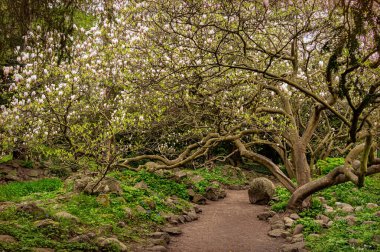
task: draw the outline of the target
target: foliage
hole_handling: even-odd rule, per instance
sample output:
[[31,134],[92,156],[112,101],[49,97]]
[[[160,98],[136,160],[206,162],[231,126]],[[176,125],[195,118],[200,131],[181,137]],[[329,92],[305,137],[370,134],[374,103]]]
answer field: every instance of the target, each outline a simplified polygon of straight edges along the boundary
[[283,187],[276,187],[275,197],[279,199],[275,201],[271,201],[271,209],[274,211],[278,212],[283,211],[285,210],[288,203],[288,201],[291,195],[290,192]]
[[10,155],[5,155],[0,158],[0,164],[3,163],[5,163],[11,161],[13,159],[13,155],[9,154]]
[[62,184],[61,180],[54,178],[46,178],[48,179],[43,179],[35,181],[21,182],[13,182],[6,184],[0,186],[0,201],[19,201],[22,197],[29,196],[33,194],[50,193],[58,190],[62,188]]
[[344,158],[333,158],[329,157],[323,160],[318,160],[316,165],[321,172],[322,175],[325,175],[331,171],[335,168],[339,166],[344,164]]
[[304,217],[302,218],[297,220],[296,223],[304,225],[304,229],[303,232],[305,236],[310,234],[313,233],[319,233],[322,229],[321,225],[317,223],[316,223],[314,219],[310,217]]

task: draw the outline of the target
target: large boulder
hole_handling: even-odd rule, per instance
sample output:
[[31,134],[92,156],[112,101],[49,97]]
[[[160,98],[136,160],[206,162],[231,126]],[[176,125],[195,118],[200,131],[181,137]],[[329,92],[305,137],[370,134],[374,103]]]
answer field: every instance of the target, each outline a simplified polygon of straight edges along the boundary
[[268,179],[263,177],[259,178],[253,179],[251,183],[250,182],[250,187],[248,191],[249,199],[250,203],[254,204],[263,205],[268,204],[268,203],[272,198],[275,192],[275,188],[274,184]]

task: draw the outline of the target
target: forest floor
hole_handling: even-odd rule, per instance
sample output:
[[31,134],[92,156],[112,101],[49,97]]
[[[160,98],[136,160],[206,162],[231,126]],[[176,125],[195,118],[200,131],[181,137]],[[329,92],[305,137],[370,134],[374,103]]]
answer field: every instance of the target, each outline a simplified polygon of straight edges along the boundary
[[270,238],[267,234],[270,229],[270,225],[266,222],[258,220],[257,214],[266,210],[266,206],[253,205],[248,202],[248,194],[246,190],[235,191],[229,190],[225,199],[210,203],[202,207],[203,212],[198,221],[188,223],[182,226],[183,235],[177,237],[173,237],[170,244],[169,251],[174,252],[187,252],[200,251],[204,252],[225,251],[243,252],[252,251],[280,251],[280,246],[284,243],[283,239]]

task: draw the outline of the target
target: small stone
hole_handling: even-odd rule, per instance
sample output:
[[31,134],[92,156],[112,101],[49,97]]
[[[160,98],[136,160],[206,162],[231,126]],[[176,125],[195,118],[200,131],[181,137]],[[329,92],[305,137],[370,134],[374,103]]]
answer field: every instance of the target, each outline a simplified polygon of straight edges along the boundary
[[123,221],[119,221],[117,224],[118,227],[123,228],[127,226],[127,224]]
[[109,238],[99,237],[97,240],[98,245],[105,249],[116,246],[117,247],[119,251],[128,251],[128,247],[123,243],[117,239],[115,238]]
[[296,235],[302,233],[302,232],[304,228],[305,227],[301,224],[297,224],[294,228],[293,235]]
[[75,223],[78,223],[80,221],[79,218],[67,212],[63,211],[59,212],[54,215],[55,217],[55,218],[59,219],[63,219],[71,221]]
[[289,228],[290,226],[291,228],[294,222],[294,220],[288,217],[284,217],[283,219],[285,224],[285,227]]
[[348,225],[351,226],[355,225],[357,220],[357,218],[353,215],[347,215],[349,216],[345,216],[344,219],[345,220],[346,220]]
[[153,251],[164,252],[168,251],[168,250],[165,246],[159,245],[158,245],[151,247],[145,249],[148,251]]
[[354,208],[351,206],[345,206],[341,208],[342,211],[347,213],[351,213],[354,212]]
[[375,216],[380,217],[380,211],[379,211],[375,213]]
[[186,222],[190,222],[194,220],[188,215],[183,215],[184,218]]
[[276,213],[273,211],[266,211],[268,212],[263,212],[258,214],[257,217],[259,220],[263,220],[265,221],[269,219],[269,218],[274,216]]
[[303,234],[296,234],[298,235],[293,235],[292,240],[291,238],[291,243],[302,242],[304,241],[304,237]]
[[133,213],[132,209],[128,207],[124,207],[125,218],[131,220],[133,217]]
[[300,216],[296,213],[292,213],[292,215],[291,213],[289,217],[294,220],[296,220],[300,219]]
[[348,239],[350,240],[348,241],[351,246],[356,246],[360,244],[361,243],[359,239],[351,238],[352,239]]
[[318,220],[322,220],[323,224],[327,224],[330,220],[330,218],[324,215],[320,214],[321,215],[317,215],[316,219]]
[[366,207],[372,209],[373,208],[377,208],[378,206],[378,204],[372,203],[367,203]]
[[271,225],[271,229],[273,230],[278,229],[285,229],[285,225],[283,221],[282,220],[278,220],[280,221],[275,222]]
[[44,228],[50,226],[56,227],[60,224],[58,222],[54,221],[51,219],[43,219],[45,220],[41,220],[34,222],[34,226],[38,228]]
[[317,234],[313,233],[308,235],[310,236],[308,237],[315,238],[319,238],[320,236],[320,234]]
[[372,239],[373,241],[380,244],[380,235],[377,235],[377,234],[373,236]]
[[194,204],[194,209],[196,213],[202,213],[202,210],[199,206],[195,205]]
[[305,243],[303,242],[295,242],[297,243],[286,244],[282,245],[281,248],[281,252],[293,252],[304,251],[305,247]]
[[335,211],[333,207],[326,205],[325,208],[325,213],[333,213]]
[[192,200],[192,202],[197,204],[204,205],[206,204],[206,198],[199,194],[198,194],[194,195],[194,196]]
[[327,202],[325,198],[323,197],[318,197],[319,200],[322,204],[326,204]]
[[183,215],[179,215],[178,217],[178,221],[183,224],[187,221],[186,220],[184,216]]
[[162,231],[167,233],[171,235],[178,235],[182,234],[182,230],[180,228],[176,227],[166,227],[162,228]]
[[282,221],[279,215],[277,214],[274,215],[274,216],[268,219],[268,222],[271,224],[275,223],[279,221]]
[[170,241],[170,237],[168,233],[164,232],[155,232],[150,234],[149,233],[149,237],[153,238],[154,239],[161,239],[165,240],[165,241],[168,245]]
[[96,199],[96,200],[101,206],[105,207],[109,207],[110,205],[110,198],[108,194],[99,194]]
[[148,189],[148,186],[143,180],[141,181],[137,183],[136,183],[134,187],[137,189],[144,189],[142,190]]
[[97,236],[93,233],[88,233],[86,234],[79,235],[75,237],[74,237],[68,241],[72,242],[87,243],[89,243]]
[[330,226],[331,228],[334,223],[333,221],[329,221],[326,225],[326,227],[330,228]]
[[363,210],[364,208],[361,206],[359,206],[355,208],[355,212],[359,212]]
[[47,214],[44,209],[43,209],[36,205],[36,203],[23,203],[18,206],[16,210],[18,212],[23,212],[28,214],[32,216],[37,219],[46,218],[47,216]]
[[146,214],[146,211],[144,207],[143,209],[143,207],[139,205],[136,207],[136,211],[140,214]]
[[291,234],[287,231],[283,229],[273,229],[275,230],[270,230],[268,233],[269,236],[277,238],[280,237],[285,238]]
[[194,212],[188,212],[187,214],[191,219],[193,221],[198,219],[198,215]]
[[184,171],[178,171],[174,173],[174,177],[176,181],[179,181],[187,177],[187,173]]
[[7,235],[0,235],[0,242],[12,243],[16,243],[17,241],[13,236]]

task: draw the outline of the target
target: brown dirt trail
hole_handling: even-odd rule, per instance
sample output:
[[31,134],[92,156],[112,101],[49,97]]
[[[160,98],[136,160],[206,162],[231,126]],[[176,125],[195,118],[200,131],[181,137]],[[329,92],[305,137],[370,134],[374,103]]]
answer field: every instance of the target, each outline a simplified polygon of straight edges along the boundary
[[173,237],[169,249],[170,252],[263,252],[273,252],[280,251],[280,247],[284,242],[284,240],[271,238],[266,235],[270,229],[269,223],[256,219],[257,214],[265,210],[265,206],[253,205],[249,203],[247,190],[242,191],[227,191],[227,198],[216,202],[209,202],[208,205],[202,206],[203,212],[200,216],[199,220],[186,224],[182,226],[183,234],[177,237]]

